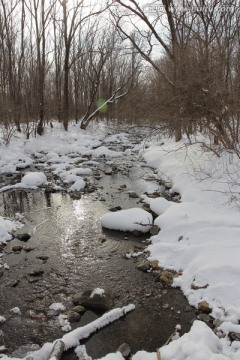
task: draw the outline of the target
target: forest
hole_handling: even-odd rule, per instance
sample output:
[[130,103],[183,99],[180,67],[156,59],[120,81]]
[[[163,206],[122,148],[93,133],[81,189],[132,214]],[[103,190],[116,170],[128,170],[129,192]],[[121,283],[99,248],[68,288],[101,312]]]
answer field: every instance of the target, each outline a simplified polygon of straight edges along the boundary
[[159,0],[150,2],[131,0],[103,0],[99,2],[82,0],[0,0],[0,122],[10,138],[13,131],[25,131],[28,138],[32,134],[43,134],[45,122],[56,120],[63,123],[64,129],[68,131],[68,122],[74,120],[82,128],[86,128],[91,119],[95,118],[149,126],[175,137],[178,142],[185,133],[191,141],[191,136],[203,131],[208,138],[211,149],[217,144],[220,148],[233,150],[239,156],[238,143],[239,139],[240,51],[239,5],[237,0],[226,1],[218,0],[207,1],[203,0]]

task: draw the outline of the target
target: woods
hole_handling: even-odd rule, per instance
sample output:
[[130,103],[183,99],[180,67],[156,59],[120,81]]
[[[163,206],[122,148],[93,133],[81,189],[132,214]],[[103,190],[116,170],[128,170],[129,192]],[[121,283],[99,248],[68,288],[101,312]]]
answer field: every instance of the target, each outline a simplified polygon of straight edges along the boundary
[[[166,131],[178,141],[184,133],[189,137],[199,131],[204,131],[209,137],[211,144],[220,144],[224,147],[238,152],[237,147],[239,136],[239,88],[240,66],[239,48],[240,40],[238,1],[234,0],[228,1],[212,0],[211,3],[204,0],[184,0],[177,3],[171,0],[154,1],[144,5],[135,0],[127,1],[123,0],[92,2],[81,0],[1,0],[0,9],[0,77],[1,81],[0,98],[0,122],[7,128],[15,127],[20,132],[23,124],[28,137],[34,131],[41,135],[44,130],[44,122],[56,119],[63,123],[64,129],[68,131],[68,122],[73,119],[85,128],[94,115],[110,120],[117,120],[132,123],[144,123]],[[125,96],[111,98],[119,88]]]

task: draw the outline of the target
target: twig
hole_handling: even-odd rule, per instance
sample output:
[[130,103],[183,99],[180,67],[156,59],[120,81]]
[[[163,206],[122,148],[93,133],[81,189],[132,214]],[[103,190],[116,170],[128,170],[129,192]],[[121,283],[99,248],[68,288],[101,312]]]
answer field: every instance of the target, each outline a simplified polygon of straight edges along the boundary
[[161,360],[161,355],[159,347],[157,350],[157,360]]

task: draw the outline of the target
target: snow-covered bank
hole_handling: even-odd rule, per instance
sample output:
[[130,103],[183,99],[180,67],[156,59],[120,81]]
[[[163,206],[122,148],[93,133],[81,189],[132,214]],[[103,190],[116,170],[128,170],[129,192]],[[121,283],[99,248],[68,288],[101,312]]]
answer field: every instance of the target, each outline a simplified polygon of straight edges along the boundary
[[[159,177],[171,184],[172,190],[181,194],[181,203],[172,203],[168,205],[166,201],[145,199],[150,203],[150,207],[159,215],[154,223],[162,229],[158,235],[152,236],[152,243],[148,248],[150,252],[150,259],[157,259],[160,266],[170,269],[181,270],[182,275],[174,279],[173,286],[179,286],[187,297],[190,304],[197,307],[200,302],[204,300],[209,304],[211,315],[215,318],[226,322],[227,326],[232,323],[238,324],[240,317],[240,264],[239,260],[240,248],[240,214],[239,209],[235,202],[229,202],[229,192],[236,192],[240,190],[236,180],[236,184],[230,184],[234,177],[229,174],[236,174],[236,159],[230,155],[224,154],[219,158],[209,152],[203,152],[199,144],[191,145],[185,145],[183,141],[177,144],[172,141],[166,140],[162,146],[152,144],[148,149],[144,150],[142,154],[148,165],[155,168]],[[240,357],[240,351],[234,343],[230,359],[236,359]],[[180,356],[175,359],[187,359]],[[194,359],[193,355],[188,358]]]

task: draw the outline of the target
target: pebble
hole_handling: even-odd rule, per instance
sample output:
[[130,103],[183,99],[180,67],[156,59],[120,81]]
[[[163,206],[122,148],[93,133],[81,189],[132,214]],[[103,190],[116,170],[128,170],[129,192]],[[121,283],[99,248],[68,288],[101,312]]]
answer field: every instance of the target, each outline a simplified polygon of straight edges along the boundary
[[12,247],[12,251],[15,252],[21,252],[21,251],[23,248],[24,247],[20,245],[16,245]]
[[26,242],[31,238],[31,235],[27,233],[19,233],[21,234],[17,234],[15,235],[17,239],[21,241]]
[[36,269],[35,269],[29,272],[28,275],[35,276],[40,276],[44,274],[44,270],[40,268]]

